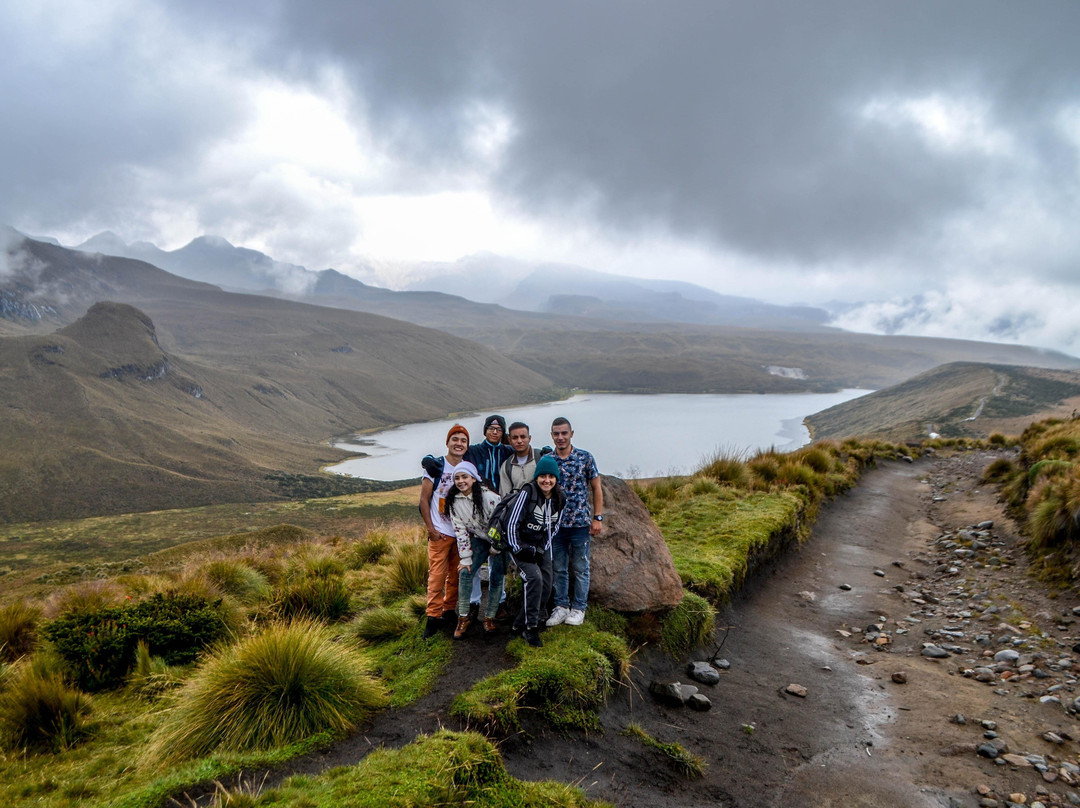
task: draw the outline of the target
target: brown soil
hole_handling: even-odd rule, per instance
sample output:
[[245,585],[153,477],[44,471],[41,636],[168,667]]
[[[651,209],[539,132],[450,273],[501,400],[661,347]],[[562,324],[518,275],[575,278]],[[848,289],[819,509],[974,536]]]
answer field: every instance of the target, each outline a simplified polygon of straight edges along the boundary
[[[688,680],[682,664],[646,649],[635,657],[632,684],[614,695],[602,715],[603,732],[571,738],[533,728],[500,743],[508,771],[521,779],[577,782],[590,796],[624,806],[663,808],[679,806],[977,806],[979,786],[1001,801],[1018,792],[1049,805],[1068,805],[1065,781],[1047,782],[1032,768],[1001,765],[974,753],[983,738],[982,720],[992,720],[1011,751],[1077,762],[1075,742],[1054,746],[1039,737],[1047,730],[1080,736],[1075,720],[1065,709],[1074,699],[1072,672],[1055,664],[1075,644],[1071,596],[1054,600],[1028,575],[1017,532],[979,476],[994,454],[983,452],[885,465],[867,474],[858,487],[824,509],[809,541],[757,577],[719,617],[715,641],[730,667],[717,686],[699,685],[714,705],[708,713],[659,706],[647,693],[653,678]],[[295,761],[277,776],[353,763],[377,746],[398,746],[439,727],[464,728],[446,713],[454,694],[507,663],[500,643],[477,638],[458,643],[452,668],[433,694],[407,709],[388,712],[348,741],[324,753]],[[1024,639],[1023,654],[1046,653],[1035,661],[1050,677],[984,685],[962,674],[1001,648],[998,638],[1018,632]],[[953,551],[936,543],[942,533],[993,519],[992,535],[1002,566],[983,565],[978,558],[956,562]],[[663,742],[676,741],[708,763],[704,776],[687,780],[668,759],[620,732],[632,721]],[[963,650],[939,662],[919,655],[928,629],[963,629],[964,639],[942,638]],[[863,629],[881,619],[890,642],[880,652],[863,639]],[[1001,608],[988,622],[960,614],[980,600],[991,600]],[[1041,703],[1038,697],[1060,684],[1060,703]],[[805,699],[783,692],[792,682],[807,688]],[[995,639],[984,649],[973,638],[984,631]],[[716,647],[696,651],[693,659],[708,659]],[[906,685],[891,681],[895,672],[906,673]],[[948,720],[958,712],[967,718],[963,725]],[[917,612],[919,623],[902,621]]]

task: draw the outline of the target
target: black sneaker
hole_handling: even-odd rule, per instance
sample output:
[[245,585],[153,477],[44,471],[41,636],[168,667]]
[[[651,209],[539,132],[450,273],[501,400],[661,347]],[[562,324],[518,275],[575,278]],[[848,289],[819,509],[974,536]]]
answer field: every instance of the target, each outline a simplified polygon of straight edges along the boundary
[[528,644],[533,647],[542,647],[543,643],[539,635],[539,630],[535,627],[527,627],[524,632],[523,637]]
[[423,634],[423,639],[427,640],[442,632],[445,626],[444,619],[428,616],[426,622]]

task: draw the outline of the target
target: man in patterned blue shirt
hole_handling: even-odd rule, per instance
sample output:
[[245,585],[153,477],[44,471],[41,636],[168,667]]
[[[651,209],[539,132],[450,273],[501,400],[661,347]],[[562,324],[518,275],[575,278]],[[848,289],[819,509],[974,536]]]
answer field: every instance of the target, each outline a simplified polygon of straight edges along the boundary
[[551,434],[555,448],[552,455],[560,467],[560,484],[566,494],[566,503],[558,531],[552,541],[555,607],[546,625],[581,625],[584,620],[590,581],[590,546],[592,537],[600,535],[603,528],[603,498],[599,473],[593,456],[587,451],[574,447],[571,442],[574,434],[570,421],[560,416],[552,422]]

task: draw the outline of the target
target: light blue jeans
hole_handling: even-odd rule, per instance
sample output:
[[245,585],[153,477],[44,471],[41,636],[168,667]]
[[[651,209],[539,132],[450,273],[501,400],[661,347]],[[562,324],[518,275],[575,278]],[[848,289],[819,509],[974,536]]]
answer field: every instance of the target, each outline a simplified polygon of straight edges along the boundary
[[459,575],[458,608],[459,615],[464,616],[468,613],[474,576],[486,560],[489,564],[489,597],[484,617],[494,618],[499,606],[499,593],[503,591],[503,585],[506,563],[506,553],[490,554],[490,544],[482,538],[472,536],[472,559],[471,570],[461,570]]
[[[552,539],[552,555],[554,574],[554,605],[581,611],[586,610],[590,581],[590,529],[588,525],[580,527],[561,527]],[[572,594],[570,590],[570,580],[572,576],[573,581]]]

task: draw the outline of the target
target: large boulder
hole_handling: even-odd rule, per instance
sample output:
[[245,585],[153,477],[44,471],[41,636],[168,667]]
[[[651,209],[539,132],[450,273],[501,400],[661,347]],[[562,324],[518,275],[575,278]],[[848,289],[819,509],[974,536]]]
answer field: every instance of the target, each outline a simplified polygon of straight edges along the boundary
[[681,580],[674,566],[670,552],[659,530],[638,495],[621,478],[601,476],[604,504],[604,531],[592,540],[590,562],[591,573],[589,601],[622,612],[639,612],[669,609],[680,604],[684,594]]

